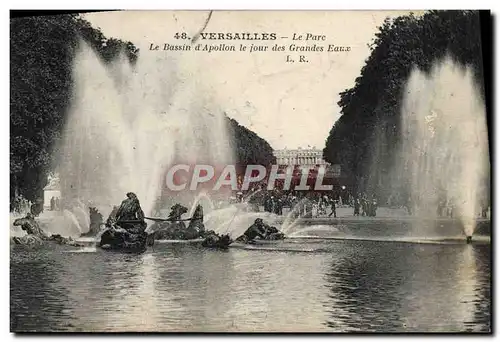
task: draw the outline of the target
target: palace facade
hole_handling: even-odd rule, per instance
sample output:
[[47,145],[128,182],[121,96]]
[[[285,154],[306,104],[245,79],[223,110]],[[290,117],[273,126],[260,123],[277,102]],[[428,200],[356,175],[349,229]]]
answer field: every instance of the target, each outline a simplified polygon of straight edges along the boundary
[[282,166],[294,165],[295,166],[308,166],[312,168],[315,166],[324,165],[326,166],[326,176],[333,178],[339,178],[341,175],[341,170],[340,165],[335,164],[333,165],[330,164],[323,159],[323,151],[314,147],[310,149],[304,149],[300,148],[294,149],[290,149],[274,150],[273,153],[276,158],[277,165]]
[[314,147],[311,149],[303,149],[299,147],[298,149],[290,149],[274,150],[273,153],[276,159],[278,165],[298,165],[302,166],[325,165],[330,165],[323,158],[323,151]]

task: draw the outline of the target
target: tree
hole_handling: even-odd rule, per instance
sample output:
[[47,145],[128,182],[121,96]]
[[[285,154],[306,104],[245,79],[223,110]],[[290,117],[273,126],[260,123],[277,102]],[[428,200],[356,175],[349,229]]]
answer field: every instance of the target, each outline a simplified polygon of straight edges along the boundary
[[226,116],[226,120],[230,139],[230,145],[235,153],[236,163],[241,166],[252,165],[262,165],[267,166],[276,162],[276,160],[273,154],[273,150],[267,141],[258,136],[257,134],[243,126],[239,125],[237,121]]
[[[484,94],[479,15],[477,11],[431,11],[419,17],[412,14],[393,19],[386,19],[375,35],[375,39],[370,45],[371,53],[353,87],[342,92],[338,104],[341,109],[341,116],[332,128],[326,140],[324,155],[326,161],[341,165],[342,169],[349,173],[355,178],[360,189],[376,192],[387,185],[388,179],[384,180],[385,171],[392,167],[395,146],[398,146],[400,134],[400,120],[403,89],[411,71],[415,66],[424,71],[429,71],[435,61],[448,54],[460,64],[472,66],[478,84]],[[377,170],[371,170],[373,161],[377,161]]]
[[[124,51],[130,62],[134,64],[139,56],[139,51],[133,43],[105,37],[101,31],[92,27],[90,23],[75,15],[58,15],[56,16],[38,16],[12,19],[10,23],[11,35],[11,53],[10,152],[10,195],[11,203],[20,195],[29,200],[33,201],[40,198],[57,151],[54,150],[60,142],[72,95],[72,70],[73,62],[80,40],[87,42],[97,53],[105,63],[109,63]],[[267,165],[275,160],[271,148],[267,142],[232,119],[226,118],[233,148],[236,153],[237,162],[241,165],[254,164]]]
[[57,16],[37,16],[11,19],[10,24],[11,35],[10,44],[10,77],[11,89],[10,112],[10,195],[11,203],[19,195],[33,201],[39,198],[46,183],[46,176],[52,163],[52,149],[60,139],[72,92],[72,79],[71,70],[74,56],[81,38],[94,47],[105,63],[110,61],[124,50],[132,63],[137,59],[139,51],[132,43],[114,39],[108,39],[98,30],[91,27],[91,24],[75,15],[59,15]]

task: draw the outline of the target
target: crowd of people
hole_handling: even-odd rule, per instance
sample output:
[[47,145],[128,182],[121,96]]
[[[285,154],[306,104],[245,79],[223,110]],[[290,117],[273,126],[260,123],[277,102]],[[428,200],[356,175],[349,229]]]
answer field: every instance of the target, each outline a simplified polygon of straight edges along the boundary
[[277,189],[273,190],[268,190],[260,188],[254,188],[245,193],[239,191],[234,193],[232,197],[232,203],[245,202],[249,202],[252,211],[258,212],[262,210],[268,212],[278,215],[283,215],[284,211],[288,212],[292,210],[292,216],[310,218],[315,217],[337,217],[337,208],[353,208],[353,216],[376,216],[378,204],[374,196],[369,197],[365,194],[358,194],[355,198],[349,191],[294,191],[296,190],[285,191]]
[[[278,188],[273,190],[266,190],[267,183],[254,185],[249,191],[244,192],[240,191],[233,193],[233,202],[239,202],[246,201],[251,204],[252,211],[264,211],[283,216],[283,212],[293,210],[293,215],[304,217],[337,217],[337,208],[352,208],[352,216],[376,217],[379,206],[379,200],[375,194],[358,193],[354,195],[344,187],[338,187],[330,191],[310,191],[282,190]],[[409,216],[422,214],[422,208],[417,205],[421,202],[416,198],[412,200],[412,196],[392,195],[383,202],[386,207],[393,209],[404,209]],[[436,210],[437,217],[453,218],[457,215],[456,210],[455,199],[440,195],[439,201],[425,210]],[[489,218],[489,203],[483,200],[478,217]]]

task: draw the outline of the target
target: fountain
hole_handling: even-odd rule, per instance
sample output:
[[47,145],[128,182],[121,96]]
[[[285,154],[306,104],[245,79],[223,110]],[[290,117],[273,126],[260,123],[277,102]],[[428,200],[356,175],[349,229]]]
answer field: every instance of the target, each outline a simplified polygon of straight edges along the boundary
[[[309,202],[309,199],[305,198],[303,198],[297,203],[296,203],[286,215],[282,225],[282,232],[286,234],[287,234],[291,233],[294,228],[296,228],[301,218],[299,214],[303,207],[303,206]],[[307,214],[311,211],[307,211],[301,214]]]
[[233,239],[235,239],[244,233],[254,222],[258,218],[262,218],[267,223],[274,226],[279,219],[277,215],[266,212],[252,212],[249,210],[250,206],[246,203],[238,203],[236,204],[232,204],[224,208],[215,210],[206,215],[205,220],[205,225],[207,230],[212,230],[218,234],[228,234]]
[[213,231],[218,234],[227,234],[233,239],[240,237],[255,221],[256,219],[261,218],[267,225],[277,227],[281,233],[292,236],[298,232],[308,231],[322,229],[326,227],[319,225],[311,225],[306,228],[299,226],[300,217],[295,217],[297,212],[306,199],[302,200],[287,213],[284,218],[282,216],[267,212],[258,212],[252,211],[252,206],[249,202],[252,197],[260,191],[259,190],[252,193],[245,198],[243,202],[229,205],[223,208],[213,210],[206,215],[204,223],[207,229]]
[[83,229],[82,225],[75,214],[72,210],[64,209],[63,212],[64,222],[70,222],[74,225],[73,226],[77,228],[79,234],[83,233],[84,230]]
[[[62,202],[73,203],[76,198],[85,204],[91,202],[106,218],[110,212],[112,204],[118,205],[129,191],[135,192],[140,199],[145,214],[150,215],[165,183],[164,177],[167,169],[175,163],[193,164],[202,162],[217,165],[232,164],[233,154],[230,147],[222,111],[212,105],[209,93],[196,82],[187,80],[196,78],[184,76],[178,63],[174,60],[156,55],[154,62],[142,55],[133,67],[123,55],[109,65],[104,65],[91,48],[82,42],[74,61],[73,76],[73,96],[55,169],[60,173]],[[82,222],[79,206],[67,207],[76,217],[84,234],[88,229],[88,222]],[[192,198],[197,194],[193,191],[187,191]],[[84,211],[88,217],[88,207]]]
[[293,233],[289,234],[289,237],[310,237],[306,235],[305,236],[302,234],[310,232],[315,232],[315,233],[323,231],[329,233],[329,237],[332,233],[334,233],[336,237],[341,236],[336,233],[340,233],[339,229],[337,227],[329,225],[310,225],[312,226],[307,226],[303,228],[293,231]]
[[[435,63],[429,74],[417,69],[413,70],[408,80],[404,94],[402,113],[402,142],[394,176],[400,188],[408,186],[417,219],[434,219],[438,218],[437,207],[446,200],[453,208],[453,217],[458,219],[468,237],[473,235],[481,203],[489,191],[485,186],[489,180],[488,134],[487,130],[485,108],[471,69],[457,64],[450,57]],[[472,238],[466,238],[469,243]]]
[[200,204],[202,205],[206,213],[213,211],[215,208],[213,202],[210,197],[207,193],[202,191],[202,192],[198,193],[194,199],[190,211],[189,209],[189,213],[188,217],[192,217],[195,212],[197,206]]

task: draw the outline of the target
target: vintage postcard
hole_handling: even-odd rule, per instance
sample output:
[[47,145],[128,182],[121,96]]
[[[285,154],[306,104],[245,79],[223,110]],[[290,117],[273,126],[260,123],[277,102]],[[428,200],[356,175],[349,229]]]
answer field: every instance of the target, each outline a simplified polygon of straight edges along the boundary
[[118,11],[67,13],[10,12],[10,332],[262,332],[491,333],[491,268],[489,86],[484,75],[492,74],[484,39],[490,20],[490,12],[431,10],[423,11]]

